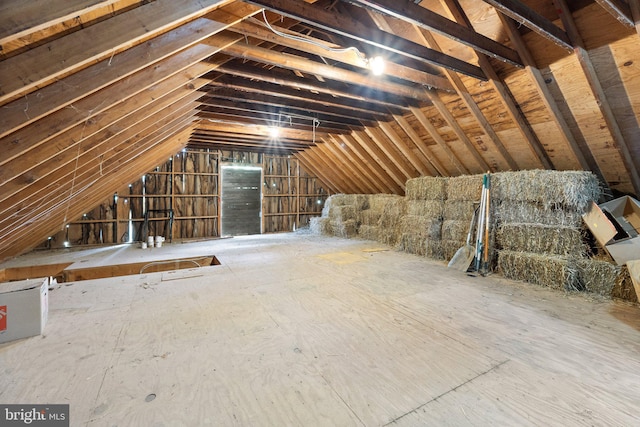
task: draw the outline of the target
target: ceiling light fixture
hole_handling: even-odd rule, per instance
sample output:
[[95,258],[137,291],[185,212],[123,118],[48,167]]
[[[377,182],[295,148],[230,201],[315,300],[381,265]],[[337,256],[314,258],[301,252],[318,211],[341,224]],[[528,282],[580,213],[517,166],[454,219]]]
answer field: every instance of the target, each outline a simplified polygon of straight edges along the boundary
[[280,128],[277,126],[270,126],[268,129],[270,137],[274,139],[278,138],[278,137],[280,134]]
[[383,75],[385,70],[385,61],[383,57],[379,56],[375,56],[375,57],[369,59],[368,62],[369,67],[371,71],[374,75],[379,76]]

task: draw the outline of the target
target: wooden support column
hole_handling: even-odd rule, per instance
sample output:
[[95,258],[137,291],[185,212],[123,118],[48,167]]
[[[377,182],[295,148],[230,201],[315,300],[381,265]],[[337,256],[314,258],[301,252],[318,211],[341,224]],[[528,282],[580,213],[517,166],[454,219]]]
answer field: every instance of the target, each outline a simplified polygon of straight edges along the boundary
[[412,141],[414,144],[431,164],[437,173],[433,175],[449,176],[448,172],[433,153],[421,139],[417,133],[403,116],[394,115],[394,118],[398,124]]
[[456,168],[460,174],[468,174],[469,170],[465,167],[450,148],[444,139],[440,135],[435,127],[420,109],[416,107],[411,109],[413,115],[431,136],[439,147],[443,150],[449,159]]
[[361,159],[363,165],[367,165],[369,169],[373,173],[378,182],[383,188],[382,193],[402,193],[402,188],[395,183],[388,171],[384,169],[379,161],[364,147],[360,143],[353,135],[340,134],[336,136]]
[[614,143],[620,154],[625,167],[631,178],[631,183],[636,193],[640,195],[640,176],[638,172],[638,168],[634,161],[628,144],[624,137],[615,117],[598,76],[574,21],[569,8],[565,0],[553,0],[556,7],[560,12],[560,17],[574,47],[574,51],[577,57],[589,84],[590,88],[611,135]]

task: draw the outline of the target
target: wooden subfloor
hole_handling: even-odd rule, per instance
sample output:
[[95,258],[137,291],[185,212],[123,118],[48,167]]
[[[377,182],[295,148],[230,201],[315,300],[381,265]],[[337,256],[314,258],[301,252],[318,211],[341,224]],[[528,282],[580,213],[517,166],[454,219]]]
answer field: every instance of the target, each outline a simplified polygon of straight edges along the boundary
[[14,264],[71,259],[85,266],[158,257],[215,255],[223,265],[204,268],[62,284],[50,293],[50,313],[45,335],[0,345],[0,403],[70,403],[72,426],[350,426],[483,425],[522,426],[628,426],[640,424],[640,308],[635,305],[566,294],[492,276],[484,278],[451,271],[442,263],[386,249],[377,243],[292,233],[168,245],[152,250],[123,246],[53,254],[41,252],[20,258]]

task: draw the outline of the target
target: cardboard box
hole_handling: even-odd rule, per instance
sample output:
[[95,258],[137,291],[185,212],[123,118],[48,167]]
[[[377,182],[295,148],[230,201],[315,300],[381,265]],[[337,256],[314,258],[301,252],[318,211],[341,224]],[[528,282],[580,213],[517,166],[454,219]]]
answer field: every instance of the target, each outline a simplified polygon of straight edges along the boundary
[[48,315],[48,298],[49,278],[41,278],[14,282],[0,283],[0,343],[11,341],[41,334],[46,324]]
[[596,239],[609,253],[618,265],[624,265],[627,261],[640,259],[640,202],[632,197],[625,196],[599,205],[592,202],[588,210],[583,216],[583,220]]

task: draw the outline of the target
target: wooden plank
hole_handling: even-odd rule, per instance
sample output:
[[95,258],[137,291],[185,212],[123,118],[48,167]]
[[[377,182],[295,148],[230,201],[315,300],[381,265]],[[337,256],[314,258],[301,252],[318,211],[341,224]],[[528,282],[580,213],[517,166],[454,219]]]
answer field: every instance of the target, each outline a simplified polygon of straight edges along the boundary
[[3,268],[1,275],[2,277],[1,282],[10,281],[15,281],[49,276],[58,277],[63,270],[72,264],[71,262],[62,262],[64,263],[59,263],[40,265],[35,265]]
[[0,118],[0,138],[16,130],[76,101],[164,59],[180,50],[191,46],[235,23],[226,11],[230,6],[216,11],[211,16],[219,17],[220,21],[200,18],[160,35],[149,41],[133,47],[57,81],[43,88],[5,105],[3,109],[4,113]]
[[[622,24],[629,28],[634,28],[635,26],[634,20],[632,16],[630,5],[623,0],[597,0],[595,1]],[[632,2],[636,0],[630,0]]]
[[318,177],[325,185],[329,190],[335,193],[340,193],[339,187],[334,181],[334,179],[328,175],[325,175],[325,172],[318,168],[314,161],[310,160],[306,155],[306,151],[296,152],[295,156],[301,163],[304,167],[306,169]]
[[480,79],[485,81],[485,76],[479,68],[473,65],[425,47],[389,33],[375,30],[347,17],[314,5],[301,2],[293,2],[281,0],[249,0],[248,3],[267,8],[280,14],[306,23],[315,26],[332,33],[336,33],[396,54],[402,55],[417,61],[446,68]]
[[349,194],[356,194],[360,192],[354,182],[346,174],[346,173],[339,168],[335,168],[326,158],[326,154],[321,152],[315,147],[305,151],[304,155],[311,160],[314,161],[317,166],[331,176],[334,182],[337,182],[339,192]]
[[353,131],[350,135],[357,143],[361,147],[371,156],[378,165],[385,170],[395,183],[404,192],[405,184],[407,179],[394,162],[387,161],[388,158],[385,152],[379,147],[377,143],[370,138],[367,133],[360,131]]
[[[268,29],[249,22],[240,22],[229,29],[247,36],[293,48],[347,64],[369,71],[368,63],[359,55],[352,50],[335,52],[332,48],[339,48],[339,45],[305,35],[305,39],[310,42],[304,43],[287,38],[278,36]],[[442,77],[391,62],[386,62],[385,67],[385,75],[390,76],[420,84],[425,86],[447,91],[452,91],[453,89],[448,81]],[[273,28],[282,33],[295,35],[296,33],[272,24]],[[328,46],[326,48],[319,46]]]
[[638,0],[629,0],[630,9],[631,11],[633,21],[634,20],[635,24],[635,28],[638,35],[640,36],[640,1]]
[[80,123],[87,121],[97,114],[105,110],[115,103],[120,102],[153,85],[164,79],[184,70],[195,64],[190,72],[197,73],[194,78],[210,70],[212,66],[198,62],[217,51],[217,49],[207,45],[199,44],[167,59],[162,61],[154,67],[142,70],[129,78],[118,82],[101,90],[95,94],[84,98],[67,108],[60,110],[37,121],[31,125],[0,139],[0,145],[8,147],[0,161],[0,166],[29,150],[39,146],[72,127]]
[[450,20],[416,3],[410,2],[399,3],[395,0],[351,0],[352,3],[363,5],[376,11],[410,23],[430,31],[437,33],[487,55],[518,66],[522,66],[517,52],[485,36],[474,31],[470,28]]
[[381,162],[374,157],[367,148],[362,146],[360,142],[351,134],[341,134],[336,136],[360,158],[363,163],[372,171],[380,184],[385,188],[382,192],[385,193],[400,193],[404,190],[396,183],[395,183],[388,169],[383,168]]
[[344,155],[338,151],[334,149],[330,142],[323,142],[314,148],[313,150],[318,152],[327,162],[340,170],[343,174],[350,182],[352,186],[356,189],[355,193],[363,194],[370,193],[369,184],[367,184],[355,167],[346,160]]
[[353,150],[344,142],[334,135],[330,135],[329,141],[325,141],[326,144],[333,145],[333,150],[340,152],[345,156],[348,164],[357,169],[357,174],[361,175],[367,184],[368,184],[369,192],[374,193],[383,193],[389,190],[379,181],[374,172],[369,168],[369,164],[363,159],[359,157],[357,153]]
[[554,0],[554,3],[560,12],[560,16],[573,45],[575,46],[574,51],[579,61],[592,93],[596,100],[597,104],[610,132],[616,147],[620,154],[626,169],[631,179],[631,182],[636,193],[640,193],[640,175],[636,164],[631,153],[629,145],[625,139],[607,98],[594,66],[585,47],[569,8],[565,0]]
[[327,150],[332,153],[333,158],[339,160],[339,165],[347,171],[349,176],[357,183],[361,193],[364,194],[376,193],[377,189],[374,184],[362,170],[357,159],[352,158],[348,151],[339,145],[336,145],[336,140],[329,138],[320,144],[318,148]]
[[445,120],[454,131],[458,138],[480,166],[482,170],[491,171],[493,170],[480,154],[476,148],[467,136],[465,132],[440,98],[438,94],[434,93],[431,97],[433,104]]
[[[149,164],[157,164],[186,144],[191,128],[191,118],[186,121],[178,121],[176,126],[171,127],[148,143],[130,146],[126,149],[118,152],[119,160],[113,163],[116,171],[96,180],[94,184],[74,193],[71,198],[67,196],[55,206],[37,217],[30,217],[30,221],[22,221],[14,225],[9,235],[0,240],[0,259],[4,259],[9,256],[16,256],[32,248],[44,240],[62,225],[67,222],[66,219],[78,217],[104,198],[106,194],[112,194],[128,184],[150,168]],[[155,150],[150,150],[154,147],[159,147]],[[164,140],[169,142],[163,145]]]
[[550,112],[551,120],[555,122],[565,140],[573,152],[581,167],[586,170],[590,170],[598,175],[602,183],[606,182],[601,171],[588,146],[584,145],[580,145],[574,136],[556,101],[548,88],[541,71],[538,69],[534,59],[531,54],[514,21],[510,18],[500,14],[501,21],[507,31],[512,42],[518,51],[523,61],[526,70],[538,93],[541,100]]
[[448,172],[438,159],[421,139],[417,133],[403,116],[394,116],[394,118],[398,124],[404,131],[421,153],[425,156],[435,169],[440,176],[449,176]]
[[385,122],[379,122],[379,127],[387,137],[401,153],[420,174],[422,176],[435,176],[437,173],[431,164],[427,162],[423,162],[416,153],[414,153],[410,146],[405,142],[389,123]]
[[[55,79],[69,74],[106,58],[120,51],[149,39],[167,30],[204,14],[231,1],[232,0],[157,0],[68,35],[61,39],[50,42],[17,56],[5,60],[3,66],[5,71],[0,75],[0,103],[4,103],[30,92],[39,87],[52,83]],[[43,57],[49,58],[46,62],[42,62]]]
[[415,177],[418,173],[417,171],[388,139],[383,132],[380,131],[378,127],[365,127],[364,134],[384,153],[385,163],[390,163],[401,173],[401,177],[404,182],[408,179]]
[[440,135],[435,127],[426,116],[419,108],[412,108],[412,114],[425,129],[434,140],[439,147],[444,151],[449,159],[460,174],[468,174],[469,170],[465,167],[449,147],[444,139]]
[[634,289],[638,300],[640,301],[640,260],[633,260],[626,263],[628,268],[630,277],[631,277]]
[[[290,54],[286,54],[255,46],[238,44],[227,46],[226,41],[218,37],[214,40],[206,41],[214,46],[218,46],[227,54],[247,60],[251,60],[279,67],[321,76],[325,78],[362,86],[374,90],[387,92],[392,94],[429,102],[424,89],[396,83],[383,78],[375,78],[355,72],[317,62],[311,61],[302,57]],[[235,41],[234,37],[228,39]]]
[[550,21],[545,18],[526,5],[516,0],[483,0],[490,4],[500,12],[506,15],[540,35],[568,51],[573,51],[573,46],[566,32],[558,27]]

